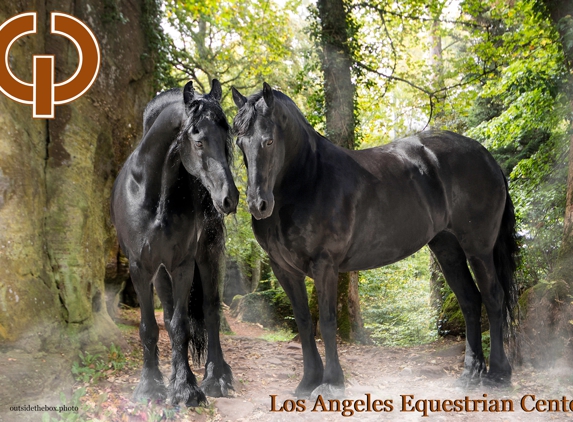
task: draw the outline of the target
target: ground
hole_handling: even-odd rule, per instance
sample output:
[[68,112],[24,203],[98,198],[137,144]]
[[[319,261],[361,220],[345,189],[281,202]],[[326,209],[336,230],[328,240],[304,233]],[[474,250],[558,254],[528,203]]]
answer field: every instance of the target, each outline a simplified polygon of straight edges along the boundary
[[[356,418],[371,420],[425,420],[488,421],[573,420],[573,409],[567,412],[524,412],[519,404],[524,396],[533,395],[538,399],[556,399],[561,403],[564,395],[568,403],[573,400],[573,372],[565,364],[557,362],[554,368],[542,371],[529,367],[515,368],[512,388],[492,390],[481,387],[468,390],[457,387],[455,383],[462,369],[464,344],[460,339],[445,339],[423,346],[400,348],[339,344],[339,354],[346,378],[347,399],[353,400],[343,416],[344,408],[330,410],[328,400],[322,405],[309,400],[295,404],[292,400],[294,391],[302,376],[302,356],[300,344],[295,341],[268,341],[269,331],[257,325],[238,322],[226,312],[226,316],[234,335],[221,335],[226,360],[232,367],[235,379],[235,391],[230,398],[209,399],[209,406],[200,408],[173,407],[162,403],[134,403],[129,399],[139,379],[141,356],[137,327],[139,320],[139,310],[124,310],[121,314],[121,327],[127,339],[125,366],[116,370],[109,365],[102,369],[92,362],[84,382],[75,382],[72,388],[77,397],[61,399],[59,404],[78,405],[77,411],[50,414],[52,420],[153,421],[165,420],[182,421],[238,421],[345,420]],[[478,411],[431,412],[429,400],[465,400],[466,395],[469,400],[510,399],[515,411],[498,413]],[[160,358],[163,374],[167,377],[169,373],[170,346],[167,334],[160,322]],[[41,412],[0,412],[0,420],[48,420],[48,415]],[[392,411],[378,413],[357,400],[368,401],[369,396],[371,402],[381,400],[392,406]],[[39,401],[28,400],[20,394],[17,404],[35,404]],[[528,408],[536,406],[530,396],[524,399]],[[203,373],[202,368],[192,368],[200,380]],[[353,404],[365,412],[354,412]],[[157,320],[162,321],[161,313],[157,311]],[[410,401],[403,410],[403,400]],[[283,406],[292,412],[279,411]],[[323,353],[322,345],[319,341],[319,351]],[[271,395],[275,395],[274,410]]]

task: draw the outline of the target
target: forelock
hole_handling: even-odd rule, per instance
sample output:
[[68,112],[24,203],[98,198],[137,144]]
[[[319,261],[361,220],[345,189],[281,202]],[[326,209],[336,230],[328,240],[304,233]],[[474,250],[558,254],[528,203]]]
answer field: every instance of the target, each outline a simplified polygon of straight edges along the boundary
[[238,112],[233,121],[233,129],[236,135],[243,136],[248,133],[254,122],[258,114],[265,115],[268,109],[263,97],[262,91],[249,97],[247,101]]
[[214,122],[225,130],[226,134],[226,142],[225,149],[227,161],[231,166],[233,155],[232,151],[233,147],[231,132],[231,128],[223,111],[219,102],[208,96],[196,96],[186,107],[186,111],[187,117],[185,122],[182,126],[180,131],[177,137],[179,142],[176,143],[180,145],[181,138],[192,126],[197,124],[201,121],[207,119]]

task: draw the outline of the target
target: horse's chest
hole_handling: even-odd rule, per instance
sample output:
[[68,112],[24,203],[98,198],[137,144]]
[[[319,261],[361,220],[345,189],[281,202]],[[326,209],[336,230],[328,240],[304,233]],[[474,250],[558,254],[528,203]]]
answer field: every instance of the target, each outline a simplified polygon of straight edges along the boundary
[[310,222],[301,214],[294,212],[294,207],[288,206],[279,209],[278,213],[273,215],[265,220],[253,220],[253,231],[257,240],[261,246],[268,254],[272,260],[283,267],[292,267],[304,271],[315,244],[316,239],[313,238]]
[[181,262],[190,254],[194,254],[203,226],[203,220],[195,217],[195,212],[191,212],[187,215],[173,214],[158,216],[150,225],[149,229],[142,245],[141,255],[143,260],[153,267],[157,267],[160,264],[164,264],[168,269],[177,265]]

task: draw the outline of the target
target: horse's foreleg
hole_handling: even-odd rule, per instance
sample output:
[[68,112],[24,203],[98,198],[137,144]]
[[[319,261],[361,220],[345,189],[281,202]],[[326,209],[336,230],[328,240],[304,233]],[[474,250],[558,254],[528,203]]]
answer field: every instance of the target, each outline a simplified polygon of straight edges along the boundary
[[150,399],[164,399],[166,395],[166,391],[162,375],[158,366],[158,351],[157,344],[159,336],[159,329],[155,319],[153,301],[153,286],[151,282],[152,276],[144,271],[136,264],[136,263],[130,264],[130,275],[135,288],[140,303],[141,319],[139,330],[143,349],[143,358],[144,362],[140,381],[134,392],[133,396],[135,400]]
[[172,272],[173,310],[169,331],[172,344],[172,370],[168,394],[172,405],[176,405],[182,401],[188,406],[197,406],[202,403],[206,403],[206,399],[204,394],[197,385],[196,379],[189,365],[189,353],[188,349],[190,337],[190,328],[188,312],[189,295],[193,281],[194,269],[194,259],[189,259]]
[[225,362],[221,346],[219,333],[220,329],[220,301],[218,285],[218,257],[206,256],[199,260],[198,264],[201,281],[203,289],[203,311],[207,330],[208,340],[207,358],[205,368],[205,374],[201,384],[201,388],[205,394],[214,397],[223,397],[228,396],[229,389],[233,389],[233,376],[230,366]]
[[502,287],[497,278],[493,257],[491,253],[484,256],[473,256],[469,258],[470,264],[474,272],[488,316],[490,328],[490,339],[491,343],[490,356],[490,367],[487,375],[487,379],[494,384],[509,384],[511,379],[512,370],[504,350],[503,343],[503,328],[505,315],[504,304],[504,295]]
[[308,304],[308,298],[304,281],[305,277],[304,274],[295,275],[285,271],[271,260],[271,266],[274,273],[290,300],[298,329],[302,347],[304,372],[303,377],[301,381],[296,389],[295,394],[298,398],[304,398],[309,397],[313,390],[319,386],[322,382],[324,370],[322,361],[318,351],[314,337],[312,319]]
[[336,313],[337,301],[338,266],[332,264],[332,261],[328,258],[322,258],[313,265],[312,271],[318,296],[320,328],[325,347],[325,357],[326,363],[321,385],[314,390],[311,395],[311,399],[315,399],[319,395],[325,397],[334,398],[343,397],[345,388],[343,372],[339,362],[336,343],[337,321]]
[[439,263],[448,284],[454,293],[457,299],[463,314],[466,326],[466,346],[464,364],[464,370],[460,380],[463,383],[479,383],[481,376],[486,370],[485,360],[483,354],[481,340],[481,296],[469,271],[465,254],[454,235],[447,232],[441,232],[429,244]]

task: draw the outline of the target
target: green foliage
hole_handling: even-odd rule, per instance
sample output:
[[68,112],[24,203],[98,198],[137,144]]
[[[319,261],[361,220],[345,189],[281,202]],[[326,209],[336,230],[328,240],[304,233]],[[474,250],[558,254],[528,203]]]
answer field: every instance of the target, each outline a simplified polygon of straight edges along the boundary
[[[157,91],[167,88],[171,88],[177,85],[176,80],[172,77],[171,72],[172,67],[169,55],[170,39],[165,33],[161,25],[162,16],[161,7],[161,0],[142,0],[142,10],[141,25],[147,42],[148,52],[142,55],[141,59],[145,61],[149,60],[152,62],[155,87]],[[108,1],[116,1],[114,0],[105,0]]]
[[[238,263],[242,272],[247,278],[251,279],[253,270],[257,261],[267,262],[268,258],[254,237],[251,226],[251,216],[246,202],[247,180],[246,170],[245,166],[236,166],[234,170],[234,179],[241,199],[238,205],[236,214],[226,217],[226,227],[227,231],[226,246],[226,253]],[[269,278],[271,274],[268,272],[260,278],[264,280]],[[242,160],[242,158],[237,157],[237,160]]]
[[374,270],[360,272],[359,288],[361,299],[361,305],[365,326],[376,343],[391,346],[406,346],[430,342],[436,338],[436,315],[429,302],[429,251],[424,249],[411,257],[394,264]]
[[[286,1],[282,7],[272,0],[228,0],[224,1],[206,0],[166,0],[165,5],[165,18],[175,35],[170,41],[169,47],[170,61],[173,66],[173,75],[181,81],[191,78],[201,92],[208,92],[211,78],[218,78],[224,87],[232,85],[244,90],[261,89],[263,80],[291,91],[294,84],[294,77],[300,65],[300,57],[297,53],[296,38],[297,22],[293,17],[299,4],[296,0]],[[224,88],[224,95],[227,99],[229,90]],[[226,107],[231,108],[231,101],[226,100]]]
[[511,5],[468,1],[463,4],[464,10],[476,19],[486,23],[493,29],[486,32],[476,30],[472,34],[478,41],[469,51],[479,65],[492,70],[488,77],[482,79],[477,98],[471,107],[466,122],[469,127],[467,134],[477,139],[490,149],[510,177],[510,191],[515,205],[522,245],[521,263],[517,277],[522,288],[534,285],[551,271],[560,246],[565,208],[565,190],[567,177],[568,123],[568,106],[563,92],[567,74],[562,51],[555,28],[537,2],[532,0],[520,0]]
[[491,351],[491,343],[490,332],[489,330],[487,331],[482,333],[482,348],[484,356],[486,360],[486,362],[489,362],[489,359]]
[[113,372],[121,370],[125,365],[126,359],[123,353],[119,347],[112,344],[108,350],[105,356],[99,353],[93,354],[86,351],[85,353],[79,352],[80,361],[75,361],[72,365],[72,373],[77,381],[85,383],[95,383],[100,379],[106,376],[106,372],[111,369]]
[[72,366],[72,372],[76,380],[86,383],[93,382],[97,382],[100,378],[104,376],[104,370],[108,367],[100,354],[93,355],[88,352],[82,353],[80,350],[79,354],[80,362],[74,362]]

